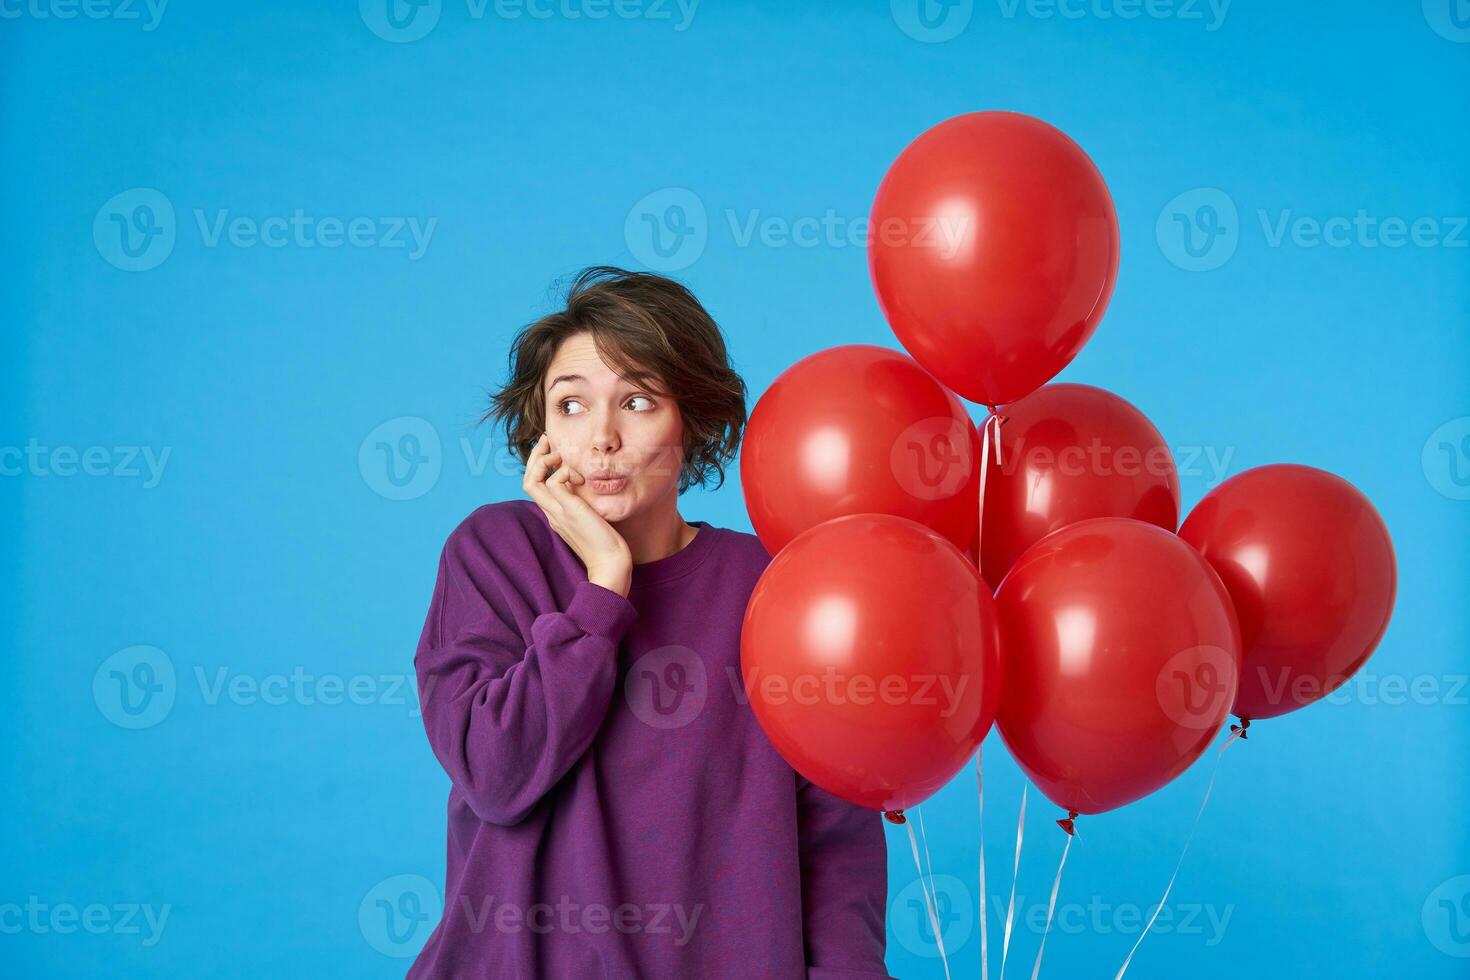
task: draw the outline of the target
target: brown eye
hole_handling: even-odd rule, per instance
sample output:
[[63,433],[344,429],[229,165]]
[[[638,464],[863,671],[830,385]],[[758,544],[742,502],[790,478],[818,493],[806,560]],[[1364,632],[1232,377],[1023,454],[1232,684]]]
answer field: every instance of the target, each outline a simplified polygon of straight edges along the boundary
[[651,399],[642,395],[636,395],[629,399],[627,404],[631,406],[640,401],[646,404],[647,408],[634,408],[633,411],[648,411],[655,407]]
[[577,405],[580,410],[582,404],[575,399],[564,399],[558,407],[561,414],[566,415],[580,414],[580,411],[573,412],[569,406]]

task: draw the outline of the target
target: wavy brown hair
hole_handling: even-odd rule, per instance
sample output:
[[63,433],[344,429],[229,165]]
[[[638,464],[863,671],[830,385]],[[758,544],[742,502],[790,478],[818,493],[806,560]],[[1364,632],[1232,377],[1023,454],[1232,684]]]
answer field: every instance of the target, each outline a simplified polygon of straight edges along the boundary
[[563,340],[581,333],[590,333],[601,357],[624,379],[675,401],[683,423],[683,456],[677,492],[717,477],[716,489],[724,483],[725,467],[736,455],[747,418],[745,381],[732,369],[722,332],[704,307],[685,286],[663,276],[596,265],[579,272],[566,292],[565,307],[523,327],[513,339],[509,355],[509,381],[490,395],[491,404],[483,420],[504,427],[509,451],[525,464],[545,425],[545,396],[542,388],[549,365]]

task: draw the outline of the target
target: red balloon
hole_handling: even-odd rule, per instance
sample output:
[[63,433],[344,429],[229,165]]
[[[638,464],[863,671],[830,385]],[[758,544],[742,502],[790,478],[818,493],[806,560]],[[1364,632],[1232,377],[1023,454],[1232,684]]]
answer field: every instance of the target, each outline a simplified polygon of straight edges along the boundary
[[1124,518],[1098,518],[1055,531],[1025,552],[1003,581],[996,595],[1005,661],[1005,680],[998,726],[1004,740],[1028,777],[1057,805],[1081,813],[1100,813],[1129,803],[1171,782],[1203,753],[1226,719],[1236,688],[1240,658],[1239,631],[1223,584],[1200,555],[1171,533],[1153,525]]
[[802,775],[831,793],[865,807],[893,812],[917,804],[937,791],[965,765],[988,730],[998,706],[1001,663],[994,601],[970,561],[940,534],[905,518],[863,513],[828,521],[799,535],[771,561],[755,587],[744,618],[741,642],[742,671],[753,711],[777,751]]
[[985,491],[982,543],[984,579],[998,584],[1021,553],[1052,531],[1088,518],[1128,516],[1174,532],[1180,515],[1180,486],[1172,454],[1156,427],[1129,402],[1103,389],[1077,384],[1051,384],[1006,407],[1001,433],[1002,465],[990,464]]
[[1325,471],[1301,465],[1279,464],[1249,470],[1231,478],[1207,494],[1186,519],[1179,535],[1200,551],[1220,575],[1234,600],[1243,639],[1243,672],[1233,711],[1246,720],[1274,717],[1310,704],[1339,687],[1363,665],[1386,632],[1396,596],[1396,561],[1389,532],[1372,503],[1350,483]]
[[756,533],[770,554],[775,555],[798,534],[833,518],[860,513],[882,513],[911,519],[934,529],[961,548],[971,545],[978,522],[979,437],[961,401],[905,354],[873,345],[846,345],[825,350],[802,359],[782,373],[758,401],[747,424],[741,456],[741,478],[748,512]]
[[1035,118],[1011,112],[979,112],[952,118],[926,131],[901,153],[879,186],[871,214],[870,272],[881,307],[903,346],[944,384],[970,400],[991,406],[1017,401],[1056,375],[1091,337],[1111,297],[1119,260],[1119,231],[1113,202],[1100,173],[1084,151],[1061,131]]

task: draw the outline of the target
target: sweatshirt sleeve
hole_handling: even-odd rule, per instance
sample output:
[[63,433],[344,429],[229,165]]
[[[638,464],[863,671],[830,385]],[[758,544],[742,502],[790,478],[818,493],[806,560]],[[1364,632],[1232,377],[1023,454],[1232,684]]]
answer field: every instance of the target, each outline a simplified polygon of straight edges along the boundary
[[889,977],[885,964],[885,917],[887,901],[887,853],[880,813],[846,802],[797,775],[797,782],[802,904],[808,980],[878,980]]
[[621,638],[636,617],[635,607],[622,595],[587,581],[578,584],[564,611],[542,613],[533,621],[529,646],[518,629],[501,617],[498,588],[486,566],[479,565],[451,546],[446,546],[415,663],[423,721],[433,752],[473,812],[484,822],[510,826],[521,821],[585,752],[608,712],[616,683],[616,651]]

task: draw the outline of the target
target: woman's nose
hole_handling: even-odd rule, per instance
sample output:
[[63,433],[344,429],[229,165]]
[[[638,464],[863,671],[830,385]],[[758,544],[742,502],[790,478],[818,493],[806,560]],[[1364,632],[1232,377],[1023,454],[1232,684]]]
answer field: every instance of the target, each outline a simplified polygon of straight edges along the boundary
[[605,410],[597,410],[590,433],[591,444],[589,448],[593,451],[607,453],[615,451],[618,445],[618,436],[615,423],[615,414]]

